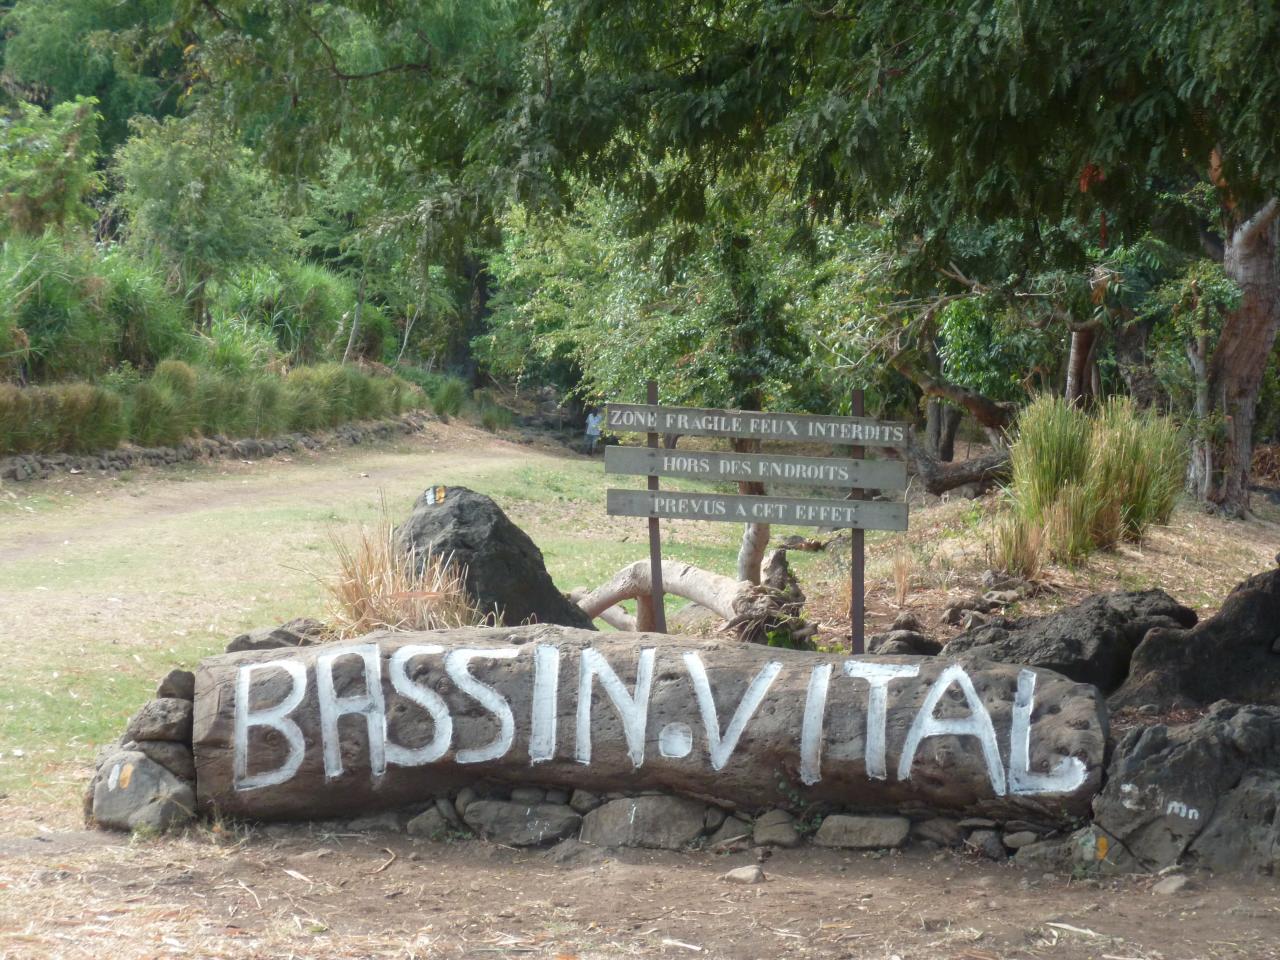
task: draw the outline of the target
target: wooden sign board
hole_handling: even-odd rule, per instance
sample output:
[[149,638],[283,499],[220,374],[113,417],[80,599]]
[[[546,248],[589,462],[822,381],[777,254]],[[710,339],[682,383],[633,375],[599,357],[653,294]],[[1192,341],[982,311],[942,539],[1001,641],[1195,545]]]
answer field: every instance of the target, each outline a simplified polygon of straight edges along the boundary
[[837,458],[663,450],[641,447],[610,446],[605,449],[605,472],[615,474],[650,476],[676,476],[731,482],[752,481],[847,489],[855,487],[877,490],[903,490],[906,485],[906,466],[900,461],[849,460]]
[[742,523],[761,523],[842,528],[902,531],[907,530],[907,509],[905,503],[895,502],[710,494],[663,491],[608,489],[606,493],[608,514],[618,516],[673,518]]
[[607,407],[606,427],[611,431],[619,433],[649,433],[742,438],[799,442],[820,442],[895,447],[905,446],[908,436],[907,423],[882,421],[867,418],[765,413],[760,412],[610,403]]

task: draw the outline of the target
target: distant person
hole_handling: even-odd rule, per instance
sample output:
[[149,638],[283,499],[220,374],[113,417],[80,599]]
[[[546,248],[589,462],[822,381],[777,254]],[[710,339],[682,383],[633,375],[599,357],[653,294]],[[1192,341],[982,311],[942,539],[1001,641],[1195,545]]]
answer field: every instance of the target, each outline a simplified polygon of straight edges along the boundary
[[593,411],[587,415],[586,422],[586,437],[587,451],[589,455],[594,455],[596,448],[600,441],[602,417],[599,411]]

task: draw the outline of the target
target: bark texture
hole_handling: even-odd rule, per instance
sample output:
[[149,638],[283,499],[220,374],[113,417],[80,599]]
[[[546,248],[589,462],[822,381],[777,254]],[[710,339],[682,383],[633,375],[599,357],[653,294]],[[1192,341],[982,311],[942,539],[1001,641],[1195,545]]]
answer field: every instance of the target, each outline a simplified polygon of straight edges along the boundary
[[[256,819],[309,819],[393,809],[478,782],[544,785],[595,792],[661,790],[751,811],[813,804],[861,812],[955,813],[1062,823],[1085,814],[1100,785],[1108,723],[1096,689],[1036,670],[1022,738],[1013,735],[1016,691],[1026,692],[1027,676],[1016,666],[982,663],[963,668],[936,657],[842,657],[715,641],[682,641],[646,634],[605,635],[570,628],[537,626],[374,635],[355,641],[289,650],[251,651],[208,658],[197,669],[194,734],[198,800],[203,810]],[[905,744],[925,713],[955,724],[989,716],[990,750],[972,733],[938,731],[923,738],[903,769]],[[906,670],[884,689],[882,727],[868,701],[869,682],[848,670]],[[1072,769],[1070,789],[1028,790],[1017,769],[1043,776],[1061,764]],[[244,694],[243,744],[241,772],[236,771],[237,699]],[[387,752],[385,770],[376,775],[371,760],[371,730]],[[601,669],[618,695],[641,703],[626,723]],[[821,709],[806,709],[824,672],[828,681]],[[326,737],[321,703],[340,705]],[[432,645],[401,657],[398,675],[394,656],[411,645]],[[332,677],[331,696],[320,696],[321,674]],[[641,674],[649,676],[647,698],[636,693]],[[274,723],[249,724],[278,707]],[[814,719],[814,736],[804,737],[806,712]],[[368,707],[370,686],[382,695],[376,707]],[[884,731],[879,763],[872,742]],[[418,750],[416,759],[392,751]]]
[[1194,345],[1190,353],[1199,384],[1196,410],[1202,432],[1193,445],[1189,479],[1193,494],[1230,516],[1243,516],[1249,509],[1249,474],[1252,457],[1252,441],[1258,395],[1280,324],[1280,268],[1277,263],[1277,202],[1274,198],[1231,232],[1224,247],[1224,271],[1242,290],[1240,306],[1225,317],[1221,334],[1211,356],[1204,342]]
[[[788,570],[784,551],[776,551],[766,566],[762,584],[737,580],[684,563],[664,561],[662,565],[663,592],[685,598],[711,611],[744,641],[764,643],[770,630],[784,629],[794,637],[806,627],[799,619],[804,597]],[[601,619],[617,629],[645,632],[654,629],[651,572],[648,561],[638,561],[625,567],[607,582],[594,590],[576,589],[569,595],[589,617]],[[619,605],[623,600],[637,601],[637,614],[633,619]]]

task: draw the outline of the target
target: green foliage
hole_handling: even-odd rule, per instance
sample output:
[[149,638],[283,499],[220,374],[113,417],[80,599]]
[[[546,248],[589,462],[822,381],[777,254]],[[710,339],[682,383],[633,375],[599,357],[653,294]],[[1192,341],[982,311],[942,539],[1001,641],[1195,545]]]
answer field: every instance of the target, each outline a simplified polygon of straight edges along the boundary
[[0,383],[0,454],[65,451],[70,452],[89,452],[116,446],[124,436],[125,424],[122,401],[116,394],[104,388],[82,383],[60,384],[44,387],[19,388],[13,385]]
[[137,384],[128,399],[129,436],[132,441],[143,446],[173,446],[194,435],[200,423],[200,413],[193,397],[185,396],[164,383],[153,379]]
[[4,77],[6,88],[45,105],[84,96],[97,97],[103,116],[103,138],[109,150],[126,138],[128,121],[133,115],[171,112],[175,106],[177,78],[173,76],[181,56],[177,47],[158,41],[172,19],[174,0],[131,0],[126,4],[113,0],[19,0],[5,16]]
[[0,249],[0,336],[0,352],[35,380],[55,380],[70,377],[94,378],[118,363],[127,362],[139,367],[150,367],[160,359],[184,348],[187,338],[179,304],[165,290],[162,280],[153,270],[116,249],[101,252],[75,237],[64,239],[50,233],[38,238],[10,237]]
[[59,103],[48,114],[32,104],[18,103],[15,114],[0,120],[0,239],[17,234],[38,235],[51,228],[60,229],[92,223],[97,216],[86,200],[103,185],[96,167],[99,147],[95,99],[80,97],[72,101]]
[[203,323],[209,282],[225,275],[237,264],[275,257],[289,241],[285,223],[279,212],[277,198],[265,174],[248,152],[225,130],[200,118],[155,120],[137,117],[132,124],[133,135],[116,153],[113,169],[119,187],[115,202],[127,217],[126,235],[133,246],[156,257],[179,272],[197,323]]
[[442,376],[435,379],[434,383],[428,386],[430,402],[433,412],[444,419],[455,416],[459,413],[466,398],[468,390],[466,383],[457,377],[449,376]]
[[514,419],[512,412],[506,407],[502,405],[487,390],[479,389],[473,392],[473,401],[482,426],[486,431],[493,432],[508,429],[512,426]]
[[1113,398],[1093,417],[1057,397],[1039,396],[1020,415],[1011,455],[1012,480],[1006,491],[1011,511],[997,523],[993,543],[995,557],[1010,571],[1029,576],[1039,565],[1039,544],[1057,562],[1072,564],[1097,549],[1110,547],[1122,539],[1139,541],[1151,525],[1168,523],[1183,483],[1186,466],[1186,440],[1171,421],[1152,412],[1140,412],[1128,398]]
[[[218,288],[213,307],[216,324],[231,320],[240,325],[255,325],[269,332],[279,352],[294,363],[313,363],[328,359],[340,359],[346,345],[346,335],[355,312],[356,288],[348,278],[318,265],[291,261],[274,268],[257,264],[238,272]],[[390,333],[390,325],[377,309],[366,304],[362,317],[356,352],[357,358],[382,359]]]

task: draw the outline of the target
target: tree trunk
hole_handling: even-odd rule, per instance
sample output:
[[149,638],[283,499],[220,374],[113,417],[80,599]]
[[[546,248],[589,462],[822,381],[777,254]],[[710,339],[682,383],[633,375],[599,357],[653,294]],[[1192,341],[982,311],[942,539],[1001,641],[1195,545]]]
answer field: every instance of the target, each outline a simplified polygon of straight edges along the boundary
[[1078,406],[1084,406],[1092,393],[1092,380],[1090,364],[1097,333],[1091,325],[1072,330],[1068,363],[1065,396],[1068,402]]
[[[726,621],[724,629],[733,631],[742,641],[764,643],[772,632],[783,631],[795,641],[806,641],[815,631],[815,625],[806,623],[801,617],[805,598],[789,569],[785,550],[776,550],[766,566],[765,582],[760,585],[739,581],[683,563],[664,561],[662,565],[664,592],[688,599]],[[605,584],[591,591],[582,586],[570,592],[569,598],[591,617],[601,619],[617,629],[646,631],[654,629],[651,572],[648,561],[637,561],[621,570]],[[637,601],[637,614],[633,619],[618,605],[629,598]]]
[[1239,307],[1225,317],[1217,345],[1204,365],[1202,390],[1197,399],[1200,432],[1193,444],[1188,483],[1196,496],[1228,516],[1240,517],[1248,513],[1252,441],[1258,395],[1280,324],[1280,269],[1277,264],[1276,202],[1274,198],[1230,234],[1224,248],[1224,271],[1243,291]]
[[937,496],[963,485],[972,483],[978,485],[979,490],[985,490],[1007,476],[1009,468],[1009,455],[1006,449],[1000,448],[984,456],[952,463],[942,463],[910,438],[903,450],[903,456],[911,466],[926,491]]
[[[777,807],[880,813],[895,810],[1025,819],[1063,826],[1084,815],[1101,785],[1106,738],[1105,710],[1096,689],[1049,672],[996,663],[963,665],[932,657],[854,658],[703,640],[591,632],[544,625],[373,634],[358,641],[220,655],[203,660],[196,670],[193,733],[197,801],[204,812],[261,820],[349,817],[405,807],[485,782],[633,793],[654,790],[691,796],[750,813]],[[521,803],[520,816],[545,812]]]
[[942,462],[951,462],[954,458],[954,440],[963,416],[962,411],[951,405],[934,399],[927,402],[926,425],[929,451],[933,457]]
[[364,273],[362,271],[357,290],[357,296],[352,323],[342,361],[344,364],[348,362],[358,338],[365,296],[366,280]]
[[[749,523],[744,526],[744,530],[738,554],[736,567],[739,580],[759,585],[761,577],[761,567],[771,534],[770,524]],[[751,439],[735,438],[730,442],[734,451],[740,453],[758,453],[761,448],[760,441]],[[745,495],[762,495],[766,492],[764,484],[758,481],[739,481],[738,486],[739,493]]]
[[1167,408],[1167,398],[1151,367],[1151,362],[1147,354],[1147,345],[1154,323],[1151,319],[1120,324],[1114,331],[1113,338],[1118,369],[1134,402],[1139,408],[1163,410]]

